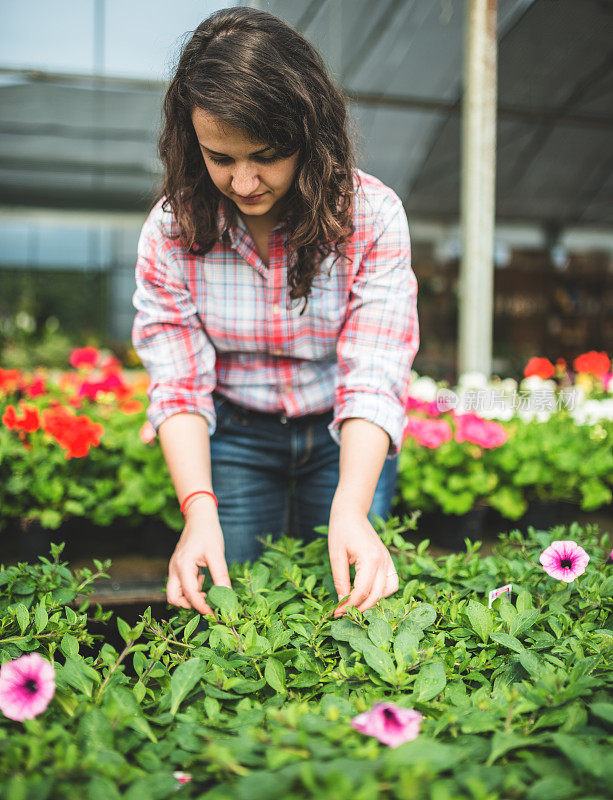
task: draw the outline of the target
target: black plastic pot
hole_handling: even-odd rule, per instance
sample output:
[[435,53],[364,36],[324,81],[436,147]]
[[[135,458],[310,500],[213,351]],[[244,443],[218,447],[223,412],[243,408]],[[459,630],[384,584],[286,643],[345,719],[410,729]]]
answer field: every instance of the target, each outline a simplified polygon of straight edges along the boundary
[[548,530],[554,526],[564,524],[568,525],[580,515],[580,508],[577,504],[560,501],[531,501],[527,510],[519,519],[514,520],[503,517],[496,509],[490,509],[487,522],[487,526],[494,536],[498,533],[518,529],[525,533],[530,525],[538,530]]
[[56,529],[46,529],[36,520],[11,522],[0,538],[0,561],[24,561],[37,564],[39,555],[49,556],[51,542],[66,543],[60,559],[69,561],[96,557],[101,560],[126,555],[144,555],[150,557],[171,557],[178,538],[178,533],[156,518],[148,518],[132,526],[127,519],[118,520],[109,526],[98,526],[83,518],[72,518],[65,521]]
[[[488,510],[486,506],[476,506],[467,513],[463,515],[446,514],[441,511],[425,512],[419,517],[417,531],[418,537],[422,539],[428,538],[432,545],[459,550],[465,550],[465,537],[473,542],[484,539],[484,525]],[[405,509],[400,512],[409,515],[409,511]]]

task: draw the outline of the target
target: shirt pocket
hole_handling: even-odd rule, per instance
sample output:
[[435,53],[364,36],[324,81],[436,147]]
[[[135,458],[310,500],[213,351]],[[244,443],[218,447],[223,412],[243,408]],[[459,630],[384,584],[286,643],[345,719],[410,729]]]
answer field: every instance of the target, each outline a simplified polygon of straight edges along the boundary
[[336,360],[336,346],[346,313],[346,305],[334,282],[330,280],[326,280],[326,276],[318,275],[313,283],[306,308],[301,317],[300,314],[305,300],[295,301],[291,311],[293,335],[290,345],[291,353],[294,357],[315,360]]
[[324,273],[320,273],[315,278],[312,285],[305,315],[309,315],[315,320],[333,327],[337,330],[341,327],[346,311],[347,302],[338,286],[338,281],[333,274],[330,278]]

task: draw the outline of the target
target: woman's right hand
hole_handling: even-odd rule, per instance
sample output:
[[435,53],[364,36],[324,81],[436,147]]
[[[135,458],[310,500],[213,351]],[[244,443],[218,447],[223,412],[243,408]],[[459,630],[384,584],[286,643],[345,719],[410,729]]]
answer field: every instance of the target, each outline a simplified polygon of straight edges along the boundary
[[211,614],[215,613],[206,602],[202,587],[205,575],[199,573],[199,567],[205,567],[209,569],[214,584],[232,588],[225,558],[224,540],[216,508],[211,501],[196,499],[186,510],[186,523],[169,563],[169,574],[166,591],[168,603],[185,608],[192,608],[203,614]]

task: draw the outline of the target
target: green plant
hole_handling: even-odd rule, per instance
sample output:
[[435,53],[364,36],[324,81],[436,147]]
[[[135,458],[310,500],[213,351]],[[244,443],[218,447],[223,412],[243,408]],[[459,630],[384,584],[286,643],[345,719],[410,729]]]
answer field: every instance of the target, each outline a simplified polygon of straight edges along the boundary
[[[363,614],[352,608],[340,621],[331,618],[336,603],[324,537],[305,546],[293,539],[269,540],[264,556],[253,565],[230,565],[233,589],[210,587],[207,596],[216,613],[211,619],[181,608],[167,620],[153,620],[150,607],[133,628],[117,617],[117,628],[126,645],[119,651],[86,632],[89,620],[111,624],[111,613],[90,609],[88,597],[94,577],[103,578],[110,563],[93,561],[97,571],[81,570],[74,575],[59,559],[63,545],[52,545],[52,559],[3,569],[0,575],[0,663],[35,650],[56,664],[57,692],[44,714],[22,723],[0,718],[0,772],[6,797],[160,798],[174,796],[177,768],[193,776],[177,795],[210,800],[276,798],[469,798],[606,798],[613,781],[613,665],[613,579],[604,564],[612,541],[595,526],[504,534],[491,557],[479,558],[480,544],[465,540],[467,551],[436,559],[427,554],[428,541],[407,542],[415,520],[393,518],[380,530],[399,570],[400,590]],[[425,716],[417,739],[392,750],[352,729],[350,719],[383,698],[417,709]],[[538,553],[559,537],[575,539],[591,555],[587,571],[571,584],[561,584],[543,573]],[[512,600],[503,596],[487,607],[488,590],[512,582]]]
[[508,434],[508,440],[498,448],[484,449],[469,442],[446,441],[435,448],[424,447],[410,437],[405,438],[399,458],[398,494],[407,508],[428,511],[440,509],[446,514],[465,514],[476,505],[488,505],[496,509],[506,518],[517,519],[526,511],[530,501],[562,500],[576,503],[585,511],[596,510],[613,500],[613,421],[602,421],[594,425],[577,425],[567,411],[559,411],[544,422],[515,419],[504,424]]

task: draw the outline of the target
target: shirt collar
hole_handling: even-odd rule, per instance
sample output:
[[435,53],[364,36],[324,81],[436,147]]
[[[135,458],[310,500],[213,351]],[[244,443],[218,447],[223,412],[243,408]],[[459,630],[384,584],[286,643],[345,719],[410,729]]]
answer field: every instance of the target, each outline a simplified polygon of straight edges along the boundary
[[[227,230],[234,245],[241,232],[249,232],[242,217],[238,213],[234,213],[235,221],[234,225],[230,224],[230,220],[223,202],[220,202],[218,209],[218,233],[220,238],[226,230]],[[271,229],[273,231],[281,228],[283,224],[281,220]]]

